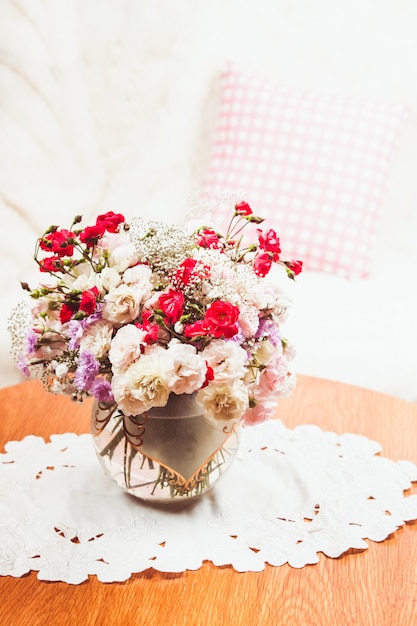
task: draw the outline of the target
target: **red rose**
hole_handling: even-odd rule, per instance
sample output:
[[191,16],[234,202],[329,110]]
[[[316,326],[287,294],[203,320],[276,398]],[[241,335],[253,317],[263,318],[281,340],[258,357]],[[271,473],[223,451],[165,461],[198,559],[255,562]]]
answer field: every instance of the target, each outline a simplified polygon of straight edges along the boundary
[[184,329],[184,336],[190,338],[203,337],[211,334],[211,329],[205,324],[205,320],[200,320],[196,322],[186,325]]
[[191,338],[198,337],[203,337],[209,335],[216,338],[231,338],[238,332],[238,328],[236,324],[240,311],[237,307],[228,302],[220,301],[215,301],[207,308],[204,319],[188,325],[184,330],[184,335]]
[[303,265],[303,262],[299,260],[293,260],[289,262],[285,262],[286,267],[288,268],[289,272],[295,276],[301,273]]
[[214,371],[212,367],[208,365],[207,360],[206,362],[206,371],[205,380],[201,388],[203,388],[207,387],[210,382],[214,380]]
[[47,257],[39,261],[40,271],[43,272],[47,272],[51,273],[56,272],[62,272],[63,266],[61,259],[58,255],[54,257]]
[[107,232],[113,233],[117,232],[119,224],[124,222],[126,220],[122,214],[117,214],[112,211],[110,211],[105,214],[98,216],[96,222],[96,226],[104,228]]
[[97,244],[98,240],[102,237],[105,231],[104,225],[100,224],[99,225],[87,226],[80,234],[80,239],[82,243],[86,243],[87,247],[92,247]]
[[134,322],[135,326],[140,329],[147,333],[145,337],[145,341],[148,345],[152,342],[157,341],[158,337],[159,329],[158,325],[152,324],[150,320],[152,316],[151,311],[145,310],[142,313],[142,323]]
[[200,280],[209,277],[209,267],[205,265],[201,262],[191,258],[186,258],[179,266],[176,272],[175,279],[183,285],[188,285],[192,279],[196,280]]
[[89,315],[95,311],[97,305],[97,301],[98,291],[97,287],[87,290],[82,293],[79,308],[79,310]]
[[49,233],[40,240],[40,246],[42,250],[50,251],[60,257],[72,255],[74,250],[74,240],[75,234],[65,229],[61,229]]
[[269,272],[271,268],[272,263],[272,259],[270,253],[264,252],[257,255],[254,260],[253,267],[255,272],[258,276],[262,277],[266,276]]
[[270,252],[274,253],[274,261],[278,261],[278,256],[281,251],[280,246],[280,242],[278,237],[276,233],[273,229],[270,229],[264,233],[258,228],[258,235],[259,245],[261,249]]
[[246,216],[252,215],[253,212],[251,208],[247,202],[241,201],[235,205],[235,212],[241,215]]
[[219,238],[217,234],[214,230],[210,229],[203,229],[199,231],[197,239],[197,244],[201,247],[206,248],[217,249],[221,247],[219,243]]
[[239,308],[228,302],[220,301],[215,301],[210,305],[206,311],[204,320],[205,324],[210,330],[211,335],[216,338],[222,338],[220,337],[230,338],[239,332],[236,323],[240,314]]
[[176,279],[185,285],[188,285],[193,274],[197,262],[195,259],[187,258],[180,264],[176,272]]
[[69,321],[72,317],[75,311],[75,309],[71,306],[65,303],[64,303],[60,309],[59,318],[62,324],[63,324]]
[[166,293],[161,294],[159,298],[159,306],[163,313],[170,323],[175,324],[179,320],[183,313],[184,307],[184,294],[180,291],[171,290]]

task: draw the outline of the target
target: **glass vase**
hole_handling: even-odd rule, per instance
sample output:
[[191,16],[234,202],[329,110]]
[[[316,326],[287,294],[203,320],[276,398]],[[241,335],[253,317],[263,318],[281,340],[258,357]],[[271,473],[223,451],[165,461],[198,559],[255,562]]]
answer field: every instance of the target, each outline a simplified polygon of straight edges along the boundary
[[102,406],[95,402],[92,409],[91,427],[96,454],[104,470],[124,491],[145,501],[157,503],[174,503],[190,501],[212,489],[233,461],[239,445],[239,428],[235,425],[225,429],[224,423],[215,424],[205,418],[193,395],[171,395],[166,406],[161,408],[153,408],[139,416],[125,416],[117,406]]

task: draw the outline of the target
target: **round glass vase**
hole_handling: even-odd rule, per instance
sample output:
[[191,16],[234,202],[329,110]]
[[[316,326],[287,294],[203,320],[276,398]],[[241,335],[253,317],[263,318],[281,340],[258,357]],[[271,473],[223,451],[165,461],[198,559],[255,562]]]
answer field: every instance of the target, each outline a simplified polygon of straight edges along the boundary
[[191,501],[210,490],[218,481],[233,461],[239,445],[239,429],[235,424],[230,428],[225,428],[223,423],[215,424],[205,418],[200,407],[196,402],[194,394],[171,395],[165,407],[152,409],[138,416],[125,416],[117,406],[103,406],[95,402],[92,409],[91,429],[96,454],[104,470],[124,491],[145,501],[156,503],[178,503]]

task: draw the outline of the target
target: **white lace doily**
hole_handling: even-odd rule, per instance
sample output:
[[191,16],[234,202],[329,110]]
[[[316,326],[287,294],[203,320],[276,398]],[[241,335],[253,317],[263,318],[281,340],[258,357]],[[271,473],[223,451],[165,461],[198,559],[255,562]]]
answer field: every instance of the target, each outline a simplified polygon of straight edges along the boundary
[[267,563],[278,566],[287,562],[297,568],[318,562],[319,551],[330,557],[338,557],[350,548],[364,549],[368,544],[363,540],[381,541],[406,522],[417,518],[417,496],[403,494],[417,478],[417,465],[407,461],[395,462],[377,455],[380,445],[362,436],[350,434],[338,436],[314,426],[301,426],[292,431],[276,420],[243,430],[241,447],[237,459],[212,492],[194,503],[178,510],[149,506],[124,493],[104,475],[93,451],[90,435],[53,435],[49,443],[38,437],[30,436],[21,441],[7,443],[5,454],[0,454],[0,574],[18,577],[32,570],[38,571],[39,579],[79,584],[94,573],[103,582],[120,581],[151,567],[164,572],[176,572],[199,569],[205,559],[217,565],[229,564],[239,571],[261,571]]

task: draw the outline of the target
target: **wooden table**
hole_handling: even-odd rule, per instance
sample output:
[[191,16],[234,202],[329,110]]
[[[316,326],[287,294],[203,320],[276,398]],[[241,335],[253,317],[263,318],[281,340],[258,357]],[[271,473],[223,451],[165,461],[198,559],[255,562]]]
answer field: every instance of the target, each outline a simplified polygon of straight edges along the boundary
[[[150,570],[133,576],[125,583],[102,584],[94,576],[79,586],[39,581],[34,572],[20,578],[0,577],[0,623],[6,626],[118,625],[171,626],[321,625],[400,626],[417,624],[417,521],[408,524],[380,544],[373,543],[364,551],[353,550],[337,559],[321,557],[320,563],[297,570],[289,566],[269,567],[259,573],[237,573],[230,566],[214,567],[209,561],[198,571],[170,574]],[[417,406],[382,394],[335,382],[300,376],[297,388],[291,397],[281,401],[276,413],[289,427],[310,422],[337,433],[352,432],[370,437],[383,445],[383,455],[394,460],[404,459],[417,462]],[[36,380],[0,390],[0,450],[7,441],[34,434],[48,439],[50,434],[72,431],[79,433],[88,431],[90,403],[75,405],[67,398],[53,396],[44,392]],[[411,491],[417,494],[417,485]]]

